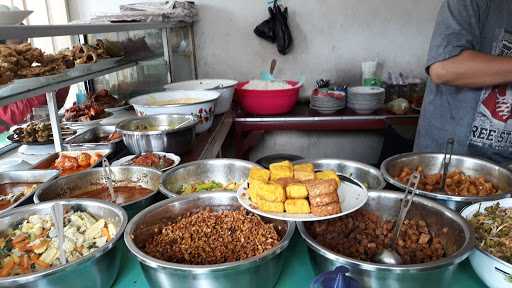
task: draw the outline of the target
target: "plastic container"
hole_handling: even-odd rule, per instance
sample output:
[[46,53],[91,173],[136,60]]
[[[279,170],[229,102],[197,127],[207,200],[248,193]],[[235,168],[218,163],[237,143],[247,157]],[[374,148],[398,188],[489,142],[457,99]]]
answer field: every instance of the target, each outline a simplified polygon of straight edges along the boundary
[[290,87],[292,88],[269,90],[248,90],[243,88],[248,82],[248,81],[237,84],[236,91],[237,98],[242,108],[251,114],[264,116],[286,114],[292,110],[297,102],[299,96],[299,92],[302,86],[296,81],[285,81],[294,87]]
[[347,275],[346,275],[349,271],[348,267],[342,266],[337,266],[334,271],[330,271],[322,273],[315,278],[311,284],[310,288],[359,288],[360,286],[357,280],[354,279]]

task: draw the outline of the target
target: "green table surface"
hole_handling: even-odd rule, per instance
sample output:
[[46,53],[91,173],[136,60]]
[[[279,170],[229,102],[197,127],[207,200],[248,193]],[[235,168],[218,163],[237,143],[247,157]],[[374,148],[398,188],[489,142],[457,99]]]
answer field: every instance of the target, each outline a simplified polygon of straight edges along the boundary
[[[296,231],[288,249],[286,259],[279,281],[275,287],[278,288],[307,288],[315,276],[308,255],[307,246]],[[117,279],[113,287],[118,288],[147,288],[149,286],[144,277],[142,271],[138,262],[123,245],[122,265]],[[468,260],[458,266],[457,270],[450,282],[446,287],[459,288],[473,288],[486,287],[474,272]]]

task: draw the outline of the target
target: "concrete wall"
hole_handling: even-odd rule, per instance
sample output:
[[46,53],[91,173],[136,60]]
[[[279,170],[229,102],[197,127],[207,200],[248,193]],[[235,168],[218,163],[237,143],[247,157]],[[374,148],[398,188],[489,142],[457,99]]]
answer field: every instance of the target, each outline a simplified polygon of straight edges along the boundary
[[[198,70],[200,78],[232,78],[243,80],[257,77],[259,71],[267,68],[271,59],[275,57],[278,61],[276,72],[280,78],[296,78],[301,75],[306,76],[306,85],[302,92],[306,98],[312,88],[312,81],[320,77],[355,84],[360,81],[360,62],[377,58],[383,65],[383,71],[403,72],[422,75],[429,42],[440,0],[298,0],[285,0],[289,8],[289,20],[295,41],[294,49],[288,56],[280,56],[274,46],[256,37],[251,30],[268,16],[262,0],[198,0],[200,19],[196,27],[196,38],[198,57]],[[371,162],[378,158],[382,137],[373,133],[358,133],[316,134],[293,132],[267,134],[262,144],[252,154],[252,158],[275,152],[285,152],[301,154],[307,157],[339,157]],[[117,11],[119,4],[133,2],[137,0],[116,0],[112,1],[96,0],[69,0],[71,19],[84,19],[103,12]],[[298,145],[282,145],[287,142]]]

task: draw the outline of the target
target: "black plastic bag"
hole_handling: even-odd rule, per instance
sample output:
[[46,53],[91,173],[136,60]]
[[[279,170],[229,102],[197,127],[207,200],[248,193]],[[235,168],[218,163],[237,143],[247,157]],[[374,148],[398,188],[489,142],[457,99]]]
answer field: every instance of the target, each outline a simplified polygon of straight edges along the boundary
[[261,38],[262,38],[272,43],[275,43],[274,24],[274,20],[273,9],[269,6],[268,11],[270,16],[269,18],[265,20],[254,29],[254,33]]
[[293,42],[292,34],[288,25],[287,16],[288,18],[288,10],[287,6],[284,10],[281,10],[281,7],[274,2],[273,12],[274,18],[273,16],[274,22],[274,31],[278,52],[283,55],[286,55],[289,51]]
[[273,7],[269,7],[268,9],[270,17],[257,26],[254,30],[254,32],[257,36],[262,38],[272,43],[277,43],[278,52],[283,55],[286,55],[289,51],[292,45],[293,41],[292,35],[289,27],[287,19],[288,15],[288,9],[286,8],[282,10],[275,0]]

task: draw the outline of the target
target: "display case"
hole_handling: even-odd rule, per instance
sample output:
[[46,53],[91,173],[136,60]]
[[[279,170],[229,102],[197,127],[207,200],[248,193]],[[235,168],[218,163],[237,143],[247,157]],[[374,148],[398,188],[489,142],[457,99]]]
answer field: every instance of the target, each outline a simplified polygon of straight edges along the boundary
[[62,143],[59,124],[61,120],[57,110],[56,91],[76,83],[85,82],[88,90],[108,89],[113,94],[124,100],[143,94],[161,90],[165,84],[174,81],[196,79],[196,66],[193,23],[107,23],[103,24],[36,25],[20,26],[16,25],[0,26],[0,40],[17,39],[26,39],[39,37],[72,36],[72,43],[95,43],[97,39],[104,39],[121,43],[125,53],[123,57],[116,57],[98,60],[96,63],[79,65],[55,75],[15,80],[5,85],[0,85],[0,105],[5,105],[21,99],[25,99],[42,94],[46,94],[49,114],[56,151],[61,151]]

